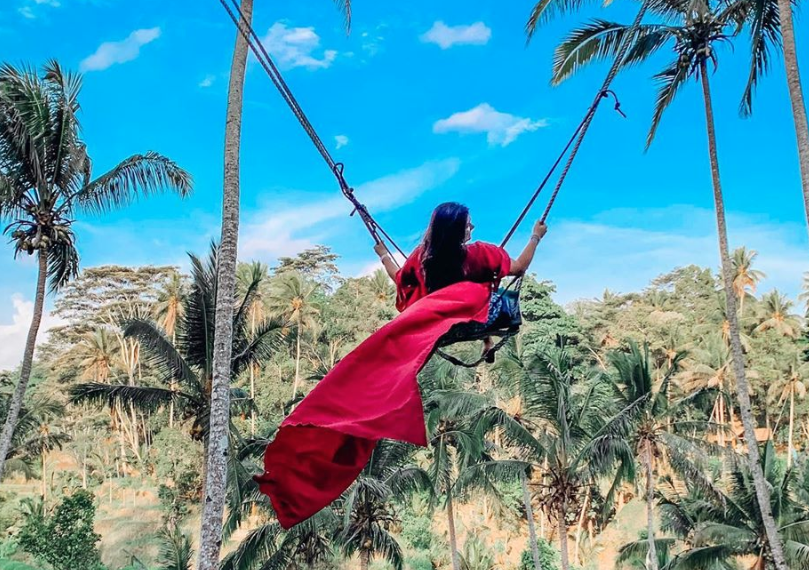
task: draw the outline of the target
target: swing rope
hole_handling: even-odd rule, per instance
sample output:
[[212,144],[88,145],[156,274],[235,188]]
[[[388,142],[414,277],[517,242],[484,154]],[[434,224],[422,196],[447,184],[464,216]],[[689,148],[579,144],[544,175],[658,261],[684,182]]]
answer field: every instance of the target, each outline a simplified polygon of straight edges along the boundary
[[[365,225],[375,242],[385,244],[386,249],[390,252],[380,234],[403,256],[407,256],[392,239],[376,222],[365,207],[356,197],[353,189],[347,182],[344,175],[344,164],[335,161],[300,105],[252,26],[246,19],[237,0],[219,0],[221,4],[228,14],[263,68],[307,134],[337,180],[343,195],[353,204],[352,217],[356,212]],[[395,258],[391,256],[395,263]]]

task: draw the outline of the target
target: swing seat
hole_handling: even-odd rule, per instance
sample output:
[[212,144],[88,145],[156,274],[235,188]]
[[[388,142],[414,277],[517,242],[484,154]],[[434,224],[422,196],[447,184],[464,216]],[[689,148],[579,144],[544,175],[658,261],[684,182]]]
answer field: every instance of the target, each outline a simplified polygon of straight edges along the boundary
[[[520,290],[518,286],[516,289],[502,288],[493,293],[490,300],[488,316],[486,322],[471,322],[454,325],[437,343],[437,354],[452,363],[463,367],[474,367],[484,361],[493,362],[494,353],[505,344],[507,340],[517,334],[522,323],[522,319],[519,300]],[[439,349],[463,342],[482,340],[489,337],[497,337],[501,339],[477,361],[473,363],[465,363]]]

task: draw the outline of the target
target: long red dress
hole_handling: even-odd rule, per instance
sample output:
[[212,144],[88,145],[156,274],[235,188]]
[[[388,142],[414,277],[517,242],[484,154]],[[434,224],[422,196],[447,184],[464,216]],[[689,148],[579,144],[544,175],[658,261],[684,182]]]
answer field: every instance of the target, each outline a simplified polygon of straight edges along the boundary
[[269,496],[281,525],[288,528],[310,517],[339,497],[359,475],[380,438],[398,440],[421,446],[428,445],[417,375],[434,351],[437,341],[456,323],[486,320],[492,286],[510,270],[510,259],[504,250],[494,245],[477,242],[466,246],[465,280],[427,295],[420,260],[420,249],[416,249],[396,276],[398,316],[367,339],[338,363],[283,422],[275,438],[266,448],[263,474],[255,477],[261,491]]

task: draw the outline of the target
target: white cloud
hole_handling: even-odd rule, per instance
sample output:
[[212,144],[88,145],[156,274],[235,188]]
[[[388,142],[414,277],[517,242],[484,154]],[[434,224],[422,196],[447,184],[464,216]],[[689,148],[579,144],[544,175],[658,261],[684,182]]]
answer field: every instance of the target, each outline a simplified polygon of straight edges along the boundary
[[320,50],[320,38],[313,27],[299,27],[289,28],[283,22],[276,22],[269,30],[267,35],[263,40],[264,45],[282,69],[289,69],[297,67],[303,67],[310,70],[320,69],[329,67],[336,60],[337,50]]
[[215,80],[216,79],[214,75],[208,74],[202,79],[198,85],[201,88],[207,88],[212,86]]
[[339,150],[340,148],[344,147],[349,144],[349,138],[345,135],[336,135],[334,138],[336,143],[335,148]]
[[29,0],[17,10],[24,17],[28,19],[35,19],[37,16],[33,6],[46,6],[55,8],[61,6],[61,2],[58,0]]
[[441,21],[436,21],[431,28],[420,37],[422,42],[436,44],[443,49],[447,49],[455,45],[486,45],[491,37],[491,29],[486,26],[483,22],[477,22],[470,25],[466,25],[448,26]]
[[106,42],[101,44],[94,54],[84,59],[80,65],[80,70],[83,72],[104,70],[114,65],[132,61],[140,55],[140,48],[160,38],[161,32],[159,27],[147,29],[140,29],[133,32],[124,40],[116,42]]
[[[240,239],[240,256],[271,261],[281,256],[293,255],[315,244],[325,233],[339,231],[342,223],[335,221],[342,218],[346,224],[360,223],[348,216],[351,206],[340,194],[333,194],[319,195],[307,201],[304,205],[288,206],[273,204],[254,215],[243,227]],[[424,163],[420,166],[362,184],[356,188],[357,197],[373,212],[382,212],[410,202],[422,194],[441,185],[456,174],[461,164],[456,158]],[[325,227],[325,222],[332,222]]]
[[[719,256],[714,214],[712,210],[686,206],[673,206],[659,209],[627,209],[607,211],[589,220],[563,220],[556,223],[551,218],[548,235],[539,249],[532,269],[540,278],[553,280],[557,286],[557,301],[567,303],[577,299],[599,297],[605,288],[620,292],[638,291],[646,287],[652,279],[675,268],[693,264],[719,271]],[[730,248],[744,247],[758,252],[756,267],[768,275],[758,290],[763,292],[776,288],[795,299],[800,289],[803,272],[809,270],[809,255],[804,228],[799,224],[778,223],[732,212],[728,216]],[[516,254],[520,244],[518,238],[511,246]]]
[[[11,324],[0,324],[0,370],[12,370],[20,365],[28,332],[33,315],[34,302],[25,300],[22,295],[16,294],[11,297],[13,311]],[[60,324],[60,320],[45,312],[41,324],[38,339],[44,338],[44,333],[54,326]]]
[[437,121],[433,126],[433,132],[439,134],[451,132],[466,133],[486,133],[488,143],[494,145],[507,146],[523,133],[534,131],[547,125],[547,120],[534,120],[500,112],[487,103],[483,103],[467,111],[454,113],[447,118]]

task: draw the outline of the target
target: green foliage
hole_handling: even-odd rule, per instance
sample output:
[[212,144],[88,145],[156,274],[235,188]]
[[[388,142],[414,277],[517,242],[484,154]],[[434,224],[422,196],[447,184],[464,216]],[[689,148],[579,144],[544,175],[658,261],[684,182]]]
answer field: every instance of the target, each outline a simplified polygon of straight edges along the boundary
[[26,521],[20,532],[19,539],[20,547],[41,561],[50,565],[56,570],[103,570],[97,545],[101,537],[93,531],[95,512],[93,496],[85,491],[78,491],[71,496],[65,497],[52,513],[37,512],[32,514]]
[[400,535],[409,546],[416,550],[428,550],[432,547],[433,537],[432,522],[430,517],[423,515],[419,516],[410,514],[402,518]]
[[465,543],[460,558],[462,570],[494,570],[495,566],[494,557],[483,541],[474,535],[470,534]]
[[[560,559],[558,551],[545,539],[538,539],[539,561],[540,559],[541,570],[559,570]],[[535,570],[533,556],[530,545],[522,552],[519,570]]]
[[429,555],[423,553],[419,553],[406,559],[406,568],[409,570],[434,570],[435,566]]
[[176,526],[167,525],[159,532],[160,549],[160,553],[158,561],[160,565],[159,570],[191,570],[193,551],[190,537],[182,533],[180,529]]
[[175,522],[187,514],[188,506],[198,501],[202,483],[201,479],[202,447],[198,442],[189,442],[187,437],[176,429],[164,428],[154,438],[150,459],[156,477],[161,483],[159,490],[159,498],[168,518]]

